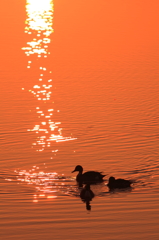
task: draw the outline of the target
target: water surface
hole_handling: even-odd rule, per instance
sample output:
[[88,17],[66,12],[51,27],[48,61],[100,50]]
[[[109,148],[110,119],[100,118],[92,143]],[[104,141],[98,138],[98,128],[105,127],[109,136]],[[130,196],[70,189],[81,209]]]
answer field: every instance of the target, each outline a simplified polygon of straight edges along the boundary
[[[158,162],[159,154],[159,127],[158,123],[159,115],[158,107],[159,103],[159,78],[158,63],[159,59],[158,34],[158,1],[140,2],[134,1],[130,3],[126,1],[121,2],[114,0],[110,2],[106,1],[64,1],[38,1],[28,0],[1,3],[1,11],[2,33],[0,77],[1,101],[1,119],[0,123],[1,155],[0,186],[0,228],[2,239],[79,239],[83,238],[92,239],[107,239],[111,240],[122,239],[158,239],[159,235],[158,226],[159,204],[159,166]],[[77,164],[82,164],[84,171],[91,170],[103,171],[106,175],[104,183],[90,186],[95,195],[90,203],[91,211],[86,210],[86,205],[80,198],[80,190],[76,184],[75,177],[71,172]],[[135,181],[131,190],[110,192],[106,185],[108,178],[112,175],[118,178],[131,179]]]

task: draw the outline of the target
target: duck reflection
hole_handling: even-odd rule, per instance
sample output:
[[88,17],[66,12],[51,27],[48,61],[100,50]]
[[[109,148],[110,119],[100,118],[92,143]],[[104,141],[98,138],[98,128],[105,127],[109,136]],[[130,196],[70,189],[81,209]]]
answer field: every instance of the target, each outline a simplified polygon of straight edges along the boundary
[[85,204],[86,202],[86,208],[87,210],[91,210],[91,206],[90,203],[95,196],[93,192],[90,188],[90,184],[86,184],[85,187],[84,186],[80,193],[80,197]]

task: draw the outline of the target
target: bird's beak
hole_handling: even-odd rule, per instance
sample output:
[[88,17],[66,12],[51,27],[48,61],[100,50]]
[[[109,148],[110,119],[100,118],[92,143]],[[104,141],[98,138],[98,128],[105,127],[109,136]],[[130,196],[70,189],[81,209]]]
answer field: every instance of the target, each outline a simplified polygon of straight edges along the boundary
[[74,170],[71,172],[74,173],[76,171]]

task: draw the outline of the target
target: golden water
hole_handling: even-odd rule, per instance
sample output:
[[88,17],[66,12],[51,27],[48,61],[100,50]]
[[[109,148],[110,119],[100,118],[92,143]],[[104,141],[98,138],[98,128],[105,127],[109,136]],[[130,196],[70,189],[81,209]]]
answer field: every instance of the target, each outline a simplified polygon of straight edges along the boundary
[[[90,0],[86,1],[60,0],[31,0],[23,1],[15,0],[10,3],[6,1],[0,4],[1,14],[1,74],[0,78],[1,100],[0,108],[1,112],[0,130],[1,136],[0,201],[0,231],[2,240],[41,239],[102,239],[115,240],[148,239],[157,240],[159,236],[158,224],[159,206],[159,145],[158,141],[159,131],[159,113],[158,109],[159,101],[159,76],[158,63],[159,59],[158,6],[158,1],[102,1]],[[82,164],[84,171],[91,170],[103,171],[106,175],[104,183],[90,187],[95,195],[91,202],[91,211],[86,210],[86,205],[80,198],[80,190],[76,185],[75,174],[70,173],[77,164]],[[108,178],[112,175],[116,177],[136,180],[131,191],[117,191],[111,194],[106,186]]]

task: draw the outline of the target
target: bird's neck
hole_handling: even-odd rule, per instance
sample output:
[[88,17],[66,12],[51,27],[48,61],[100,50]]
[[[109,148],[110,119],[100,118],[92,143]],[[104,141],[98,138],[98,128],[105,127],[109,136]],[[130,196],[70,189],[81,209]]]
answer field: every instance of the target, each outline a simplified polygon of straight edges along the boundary
[[79,172],[76,177],[76,179],[78,182],[82,181],[82,172]]

